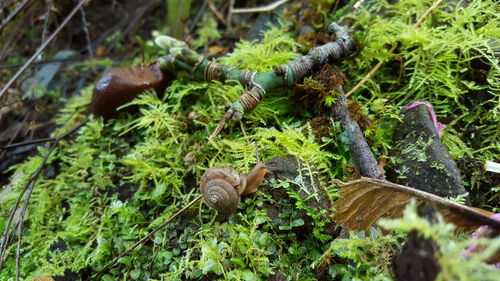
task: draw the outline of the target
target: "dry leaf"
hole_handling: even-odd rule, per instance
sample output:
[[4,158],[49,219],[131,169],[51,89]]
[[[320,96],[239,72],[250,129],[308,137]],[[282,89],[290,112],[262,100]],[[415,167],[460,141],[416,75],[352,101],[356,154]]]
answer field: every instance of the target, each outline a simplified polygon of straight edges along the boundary
[[489,225],[500,231],[500,222],[472,208],[461,205],[442,198],[438,196],[409,187],[385,181],[368,178],[361,178],[361,179],[346,183],[338,183],[342,186],[339,192],[342,198],[333,203],[336,210],[334,220],[343,227],[351,231],[357,231],[366,230],[373,225],[381,218],[397,218],[401,217],[405,206],[412,198],[416,199],[418,205],[424,202],[431,202],[435,204],[437,209],[447,222],[455,224],[459,230],[470,231],[482,225]]

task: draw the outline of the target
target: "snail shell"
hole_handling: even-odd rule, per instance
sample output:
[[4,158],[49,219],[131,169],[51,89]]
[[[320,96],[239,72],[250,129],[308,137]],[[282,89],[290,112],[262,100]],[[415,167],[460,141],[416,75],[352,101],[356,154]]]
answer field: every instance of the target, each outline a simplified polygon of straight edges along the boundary
[[232,213],[236,211],[240,201],[240,197],[246,186],[246,177],[242,175],[236,170],[230,167],[224,166],[217,166],[206,170],[201,179],[200,188],[204,201],[211,207],[222,213]]

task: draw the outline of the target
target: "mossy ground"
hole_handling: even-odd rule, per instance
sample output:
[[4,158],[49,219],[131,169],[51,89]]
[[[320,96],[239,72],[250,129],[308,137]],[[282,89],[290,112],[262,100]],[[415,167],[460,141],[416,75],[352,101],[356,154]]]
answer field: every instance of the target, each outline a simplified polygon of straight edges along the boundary
[[[208,142],[207,138],[224,113],[223,107],[243,92],[242,85],[198,82],[179,77],[167,90],[162,99],[153,93],[145,93],[132,103],[139,105],[139,112],[106,122],[93,118],[69,140],[61,141],[50,158],[45,173],[38,181],[29,204],[21,251],[21,273],[26,280],[46,275],[63,275],[67,269],[87,277],[104,267],[107,263],[198,195],[197,181],[205,169],[217,165],[229,165],[246,174],[256,162],[255,153],[257,146],[262,162],[281,155],[291,155],[316,167],[332,197],[336,196],[332,179],[346,180],[354,163],[349,151],[347,140],[339,125],[326,114],[320,136],[312,112],[296,111],[301,102],[290,98],[292,92],[282,90],[271,93],[243,121],[249,138],[244,137],[238,123],[228,125],[216,140]],[[361,79],[377,61],[384,61],[385,65],[364,87],[351,97],[361,105],[361,110],[372,122],[364,132],[377,158],[385,155],[390,144],[391,130],[399,119],[400,108],[413,100],[426,100],[434,104],[439,117],[448,122],[442,139],[454,158],[472,157],[481,160],[499,160],[500,98],[500,67],[498,63],[499,11],[493,1],[451,2],[438,7],[418,29],[412,24],[434,2],[413,0],[391,3],[370,0],[358,11],[344,17],[353,19],[360,51],[336,66],[346,75],[347,88]],[[101,280],[265,280],[281,273],[291,280],[391,280],[390,257],[410,229],[435,229],[409,215],[400,221],[399,232],[392,236],[354,234],[348,239],[326,240],[313,234],[300,238],[293,229],[301,224],[289,219],[286,226],[271,220],[259,206],[273,204],[274,199],[268,194],[259,191],[244,200],[237,213],[223,220],[203,203],[198,204],[143,245],[133,251],[103,276]],[[293,59],[297,45],[289,26],[267,30],[261,43],[240,42],[232,56],[221,60],[229,64],[257,70],[265,70]],[[484,265],[479,258],[466,261],[459,254],[466,242],[463,236],[439,232],[436,238],[443,254],[443,274],[440,280],[450,280],[448,276],[474,276],[478,273],[493,274],[495,269]],[[2,199],[0,225],[3,230],[10,209],[30,175],[39,167],[47,150],[40,147],[40,154],[12,168],[11,186],[14,192]],[[85,109],[80,107],[90,101],[93,85],[82,89],[80,96],[71,98],[55,120],[61,127],[53,135],[61,134],[85,118]],[[10,247],[0,280],[13,280],[15,269],[15,243]],[[322,13],[322,17],[314,17],[314,27],[319,30],[330,21],[339,19],[335,14]],[[290,199],[290,207],[281,214],[284,218],[292,218],[299,207]],[[286,183],[275,181],[266,183],[271,188],[284,188]],[[394,54],[387,53],[387,48],[394,44],[400,44]],[[488,199],[481,207],[498,210]],[[473,134],[465,134],[472,125],[479,129]],[[498,238],[490,243],[498,251]],[[327,5],[330,1],[316,1],[316,5]],[[492,188],[487,196],[499,193]],[[64,247],[54,247],[57,242]]]

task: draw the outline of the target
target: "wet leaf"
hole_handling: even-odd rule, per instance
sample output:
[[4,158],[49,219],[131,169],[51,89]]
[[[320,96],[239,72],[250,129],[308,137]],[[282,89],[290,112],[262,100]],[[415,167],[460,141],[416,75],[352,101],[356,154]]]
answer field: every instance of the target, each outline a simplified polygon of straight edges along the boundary
[[461,205],[429,193],[405,186],[396,184],[390,182],[366,178],[361,179],[346,183],[338,183],[342,186],[339,192],[342,198],[333,203],[336,210],[334,220],[343,227],[350,231],[359,231],[368,229],[372,226],[381,218],[397,218],[401,217],[405,205],[412,199],[417,200],[417,206],[422,203],[426,202],[434,203],[437,209],[443,216],[446,221],[455,224],[459,230],[466,231],[472,230],[482,225],[490,225],[496,229],[500,229],[500,222],[486,215],[484,209],[480,212],[476,209]]

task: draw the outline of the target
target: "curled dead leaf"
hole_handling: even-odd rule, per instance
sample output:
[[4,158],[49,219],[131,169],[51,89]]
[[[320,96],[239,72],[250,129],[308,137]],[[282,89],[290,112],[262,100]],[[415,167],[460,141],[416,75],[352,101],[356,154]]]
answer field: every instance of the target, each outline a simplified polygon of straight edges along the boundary
[[455,203],[435,195],[405,186],[385,181],[368,178],[361,178],[361,179],[345,183],[337,181],[341,186],[339,193],[342,198],[333,203],[336,210],[334,219],[338,224],[350,231],[356,231],[367,230],[381,218],[397,218],[401,217],[405,206],[412,199],[417,200],[417,206],[425,202],[435,204],[436,208],[441,214],[447,222],[455,224],[458,230],[469,231],[474,229],[482,225],[490,225],[498,231],[500,230],[500,221],[494,219],[485,214],[483,209],[481,212],[476,209]]

